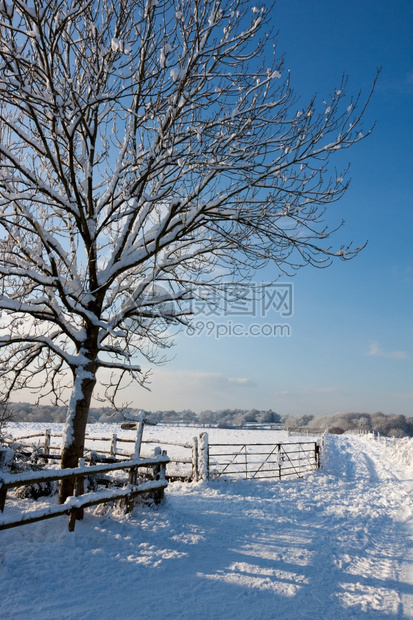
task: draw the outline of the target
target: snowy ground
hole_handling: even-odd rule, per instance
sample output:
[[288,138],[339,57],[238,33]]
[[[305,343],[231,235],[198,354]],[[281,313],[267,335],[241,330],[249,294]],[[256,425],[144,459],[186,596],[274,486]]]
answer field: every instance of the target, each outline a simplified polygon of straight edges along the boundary
[[252,481],[170,484],[164,504],[157,510],[138,508],[130,515],[89,512],[73,533],[68,533],[66,516],[0,532],[0,617],[12,619],[116,619],[187,620],[197,618],[216,620],[304,619],[395,618],[413,618],[413,507],[413,440],[399,440],[396,444],[373,441],[367,438],[330,436],[323,469],[304,479],[269,483]]

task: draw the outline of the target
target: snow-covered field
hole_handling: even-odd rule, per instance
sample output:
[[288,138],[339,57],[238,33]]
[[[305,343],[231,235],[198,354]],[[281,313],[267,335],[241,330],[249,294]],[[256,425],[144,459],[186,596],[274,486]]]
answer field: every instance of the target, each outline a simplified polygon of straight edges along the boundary
[[[90,510],[72,533],[67,530],[67,516],[0,532],[0,617],[11,619],[152,619],[268,620],[376,618],[413,618],[413,506],[413,440],[378,442],[366,437],[330,436],[322,469],[304,479],[269,482],[252,481],[196,483],[173,483],[167,488],[165,502],[156,510],[141,506],[126,516],[114,510],[105,516],[100,508]],[[212,430],[211,441],[258,441],[255,431],[224,431]],[[188,441],[198,431],[160,427],[147,432],[163,438]],[[23,434],[21,425],[15,426],[13,434]],[[266,440],[271,441],[276,432],[266,432]],[[283,440],[277,432],[277,441]]]

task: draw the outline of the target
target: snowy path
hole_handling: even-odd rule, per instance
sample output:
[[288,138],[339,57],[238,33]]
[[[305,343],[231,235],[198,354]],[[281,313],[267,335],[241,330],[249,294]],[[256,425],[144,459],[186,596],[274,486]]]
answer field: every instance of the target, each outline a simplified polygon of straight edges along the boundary
[[66,520],[60,518],[0,533],[0,617],[11,619],[112,619],[191,620],[198,618],[215,620],[322,619],[413,618],[412,593],[413,589],[412,552],[413,527],[411,495],[413,469],[394,465],[394,452],[375,442],[351,437],[330,437],[325,469],[306,479],[271,483],[246,481],[203,484],[174,484],[169,487],[165,504],[157,511],[142,508],[127,518],[122,515],[108,517],[89,514],[72,535],[68,532]]

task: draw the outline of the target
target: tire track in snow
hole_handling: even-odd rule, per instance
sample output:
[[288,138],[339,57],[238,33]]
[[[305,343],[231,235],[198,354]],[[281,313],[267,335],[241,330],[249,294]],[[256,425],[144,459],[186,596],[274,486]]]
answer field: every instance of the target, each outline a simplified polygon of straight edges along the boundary
[[409,583],[401,576],[401,567],[407,551],[407,541],[403,531],[408,514],[405,508],[406,496],[403,485],[389,473],[385,454],[375,445],[352,437],[331,437],[323,469],[304,479],[271,483],[251,481],[215,482],[208,484],[171,484],[167,492],[165,504],[156,511],[138,509],[127,517],[114,511],[110,517],[89,512],[72,535],[66,531],[67,523],[57,519],[3,532],[1,537],[0,586],[5,617],[15,620],[29,617],[33,620],[72,619],[128,620],[134,618],[157,620],[192,620],[197,617],[209,620],[313,619],[334,620],[393,620],[412,617],[407,600]]
[[[397,617],[413,618],[412,575],[406,573],[406,562],[411,556],[412,539],[411,534],[411,499],[404,483],[392,471],[392,462],[387,458],[384,450],[363,439],[348,437],[334,438],[330,447],[337,457],[336,464],[344,471],[345,493],[341,495],[343,512],[352,515],[350,522],[354,530],[358,523],[365,529],[367,538],[358,549],[359,553],[351,553],[345,573],[369,576],[377,581],[377,599],[383,605],[386,599],[384,588],[379,586],[380,582],[389,584],[400,601],[396,604],[396,597],[389,597],[387,592],[388,603]],[[369,609],[369,597],[356,592],[353,585],[352,600],[358,601],[362,609]],[[347,586],[344,600],[350,601]],[[379,603],[370,597],[372,608]],[[347,457],[348,462],[343,464]]]

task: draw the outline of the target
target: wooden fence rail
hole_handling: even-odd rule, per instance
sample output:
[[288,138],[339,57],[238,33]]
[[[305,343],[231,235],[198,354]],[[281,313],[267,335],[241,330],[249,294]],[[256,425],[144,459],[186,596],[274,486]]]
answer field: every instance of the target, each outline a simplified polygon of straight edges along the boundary
[[[11,528],[17,526],[67,514],[69,515],[69,530],[73,532],[76,520],[81,515],[84,508],[106,502],[122,499],[126,499],[127,506],[131,507],[133,500],[137,495],[150,492],[156,493],[157,502],[162,498],[164,489],[169,485],[165,477],[165,468],[169,460],[166,453],[160,454],[158,449],[155,456],[150,459],[139,458],[128,461],[85,467],[83,462],[79,468],[56,470],[44,470],[40,472],[31,471],[18,474],[1,473],[0,482],[0,512],[4,511],[7,494],[8,490],[22,486],[66,479],[75,479],[75,488],[78,488],[78,482],[86,477],[119,470],[129,470],[129,484],[124,488],[85,493],[83,495],[70,497],[64,504],[57,506],[52,506],[42,509],[23,513],[16,518],[8,518],[0,520],[0,530]],[[140,468],[152,468],[155,479],[137,484],[137,475]]]
[[[85,456],[88,461],[100,461],[99,455],[105,455],[109,457],[125,459],[135,454],[140,454],[141,447],[155,444],[168,447],[170,446],[183,448],[188,452],[188,456],[176,455],[171,455],[168,462],[179,467],[168,472],[167,479],[199,480],[198,463],[198,438],[194,437],[191,442],[181,442],[157,439],[143,439],[137,430],[137,437],[119,437],[116,433],[106,436],[94,436],[87,433],[85,439]],[[61,446],[57,445],[57,440],[62,437],[61,433],[52,433],[50,429],[46,429],[44,433],[40,432],[14,438],[8,438],[8,443],[33,448],[29,443],[25,444],[19,442],[37,439],[36,451],[34,455],[36,459],[42,459],[46,462],[50,460],[60,459]],[[95,450],[94,445],[98,442],[104,445]],[[182,471],[178,470],[180,465],[189,465]],[[126,447],[120,447],[120,443]]]

